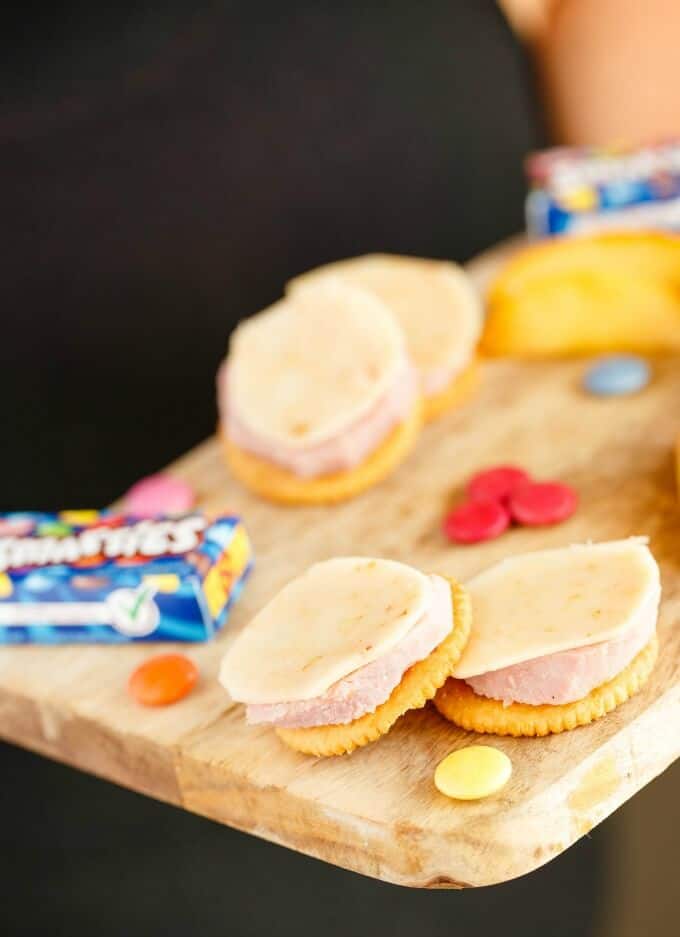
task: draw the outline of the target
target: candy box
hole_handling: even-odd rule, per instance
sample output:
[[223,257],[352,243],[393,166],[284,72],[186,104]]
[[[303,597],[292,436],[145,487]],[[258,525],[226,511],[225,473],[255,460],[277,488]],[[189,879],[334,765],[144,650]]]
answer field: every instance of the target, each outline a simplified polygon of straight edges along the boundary
[[63,511],[57,514],[29,512],[0,514],[0,644],[125,643],[132,641],[203,641],[212,637],[223,625],[252,565],[252,552],[247,533],[239,517],[223,516],[210,520],[200,513],[147,519],[96,511]]
[[559,234],[583,234],[601,230],[624,229],[660,229],[680,231],[680,142],[669,142],[636,149],[626,148],[554,148],[532,154],[527,160],[526,168],[530,189],[526,204],[527,231],[531,237],[541,237]]

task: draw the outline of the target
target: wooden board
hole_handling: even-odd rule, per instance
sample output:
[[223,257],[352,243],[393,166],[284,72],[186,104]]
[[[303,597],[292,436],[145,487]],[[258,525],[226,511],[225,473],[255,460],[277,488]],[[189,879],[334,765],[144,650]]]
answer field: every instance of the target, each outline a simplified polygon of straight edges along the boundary
[[[163,710],[144,710],[126,698],[125,683],[131,668],[159,647],[10,648],[0,651],[0,733],[6,739],[218,821],[364,874],[410,886],[449,887],[498,883],[530,871],[564,850],[670,764],[680,751],[680,523],[674,485],[671,444],[680,426],[680,359],[658,360],[652,387],[633,399],[605,400],[588,397],[578,389],[582,363],[486,363],[480,392],[464,409],[427,428],[415,453],[393,478],[356,501],[329,509],[283,509],[260,503],[231,482],[212,439],[181,459],[173,469],[194,484],[205,507],[235,509],[245,517],[257,550],[257,567],[226,633],[210,646],[183,646],[200,665],[203,681],[188,700]],[[660,623],[661,657],[649,684],[638,697],[593,726],[543,740],[494,740],[514,761],[513,779],[499,796],[479,803],[454,803],[437,794],[431,779],[439,758],[473,738],[446,723],[433,709],[407,715],[384,740],[343,758],[317,760],[292,753],[266,728],[245,726],[242,707],[230,704],[215,678],[220,658],[232,635],[275,591],[314,560],[346,553],[388,556],[430,570],[465,578],[506,555],[571,542],[621,537],[647,533],[662,568],[664,595]],[[558,477],[575,485],[581,495],[581,510],[566,524],[547,530],[516,529],[491,544],[471,548],[449,546],[438,531],[442,513],[475,468],[515,460],[543,478]],[[494,255],[476,264],[475,276],[484,281],[499,261]]]

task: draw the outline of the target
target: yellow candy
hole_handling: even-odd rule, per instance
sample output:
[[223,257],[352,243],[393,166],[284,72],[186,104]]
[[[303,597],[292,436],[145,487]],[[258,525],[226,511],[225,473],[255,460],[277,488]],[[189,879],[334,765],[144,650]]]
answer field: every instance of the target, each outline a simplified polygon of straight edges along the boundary
[[435,785],[442,794],[455,799],[464,800],[475,800],[489,796],[499,791],[509,780],[512,770],[512,763],[506,754],[493,747],[481,745],[474,745],[453,752],[441,761],[435,770],[434,781]]
[[92,509],[80,509],[76,510],[64,510],[59,513],[59,519],[64,523],[77,526],[85,526],[93,523],[97,521],[99,517],[99,511]]
[[9,577],[4,573],[0,573],[0,598],[6,598],[12,595],[13,589],[12,583]]

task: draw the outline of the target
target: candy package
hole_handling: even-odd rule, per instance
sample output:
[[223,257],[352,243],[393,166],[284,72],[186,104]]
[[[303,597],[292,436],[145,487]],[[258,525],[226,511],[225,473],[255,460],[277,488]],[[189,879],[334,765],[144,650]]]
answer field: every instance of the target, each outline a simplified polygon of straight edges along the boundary
[[526,204],[526,220],[529,235],[536,238],[559,234],[575,234],[618,229],[660,229],[680,231],[680,142],[671,142],[637,149],[554,148],[532,154],[527,160],[526,167],[530,188]]
[[252,553],[247,533],[239,517],[223,516],[210,520],[200,513],[148,519],[96,511],[63,511],[57,514],[25,512],[0,515],[0,644],[123,643],[131,641],[205,641],[223,626],[231,606],[236,601],[252,564]]

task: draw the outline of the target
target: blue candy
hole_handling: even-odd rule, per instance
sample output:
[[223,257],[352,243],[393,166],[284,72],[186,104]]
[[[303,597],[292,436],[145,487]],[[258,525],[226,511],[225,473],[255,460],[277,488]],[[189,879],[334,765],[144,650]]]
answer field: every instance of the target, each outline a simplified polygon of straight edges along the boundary
[[642,390],[649,382],[651,374],[649,364],[642,358],[632,355],[612,355],[600,359],[590,367],[584,376],[583,383],[586,390],[593,394],[603,396],[612,396],[629,394]]

